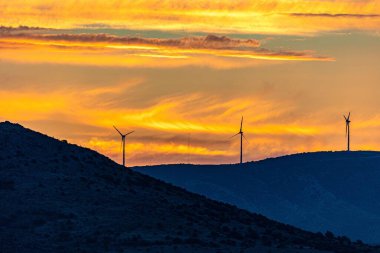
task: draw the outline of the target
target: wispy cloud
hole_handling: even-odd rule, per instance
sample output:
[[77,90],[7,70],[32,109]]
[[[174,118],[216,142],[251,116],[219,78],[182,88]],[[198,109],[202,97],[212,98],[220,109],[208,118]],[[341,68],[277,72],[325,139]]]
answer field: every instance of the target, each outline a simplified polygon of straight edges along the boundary
[[[17,31],[24,31],[25,29],[6,27],[8,28],[0,29],[1,38],[11,38],[30,39],[48,41],[80,42],[83,43],[103,43],[127,45],[145,46],[150,47],[148,46],[170,47],[188,49],[218,49],[255,48],[260,46],[259,40],[253,39],[247,39],[245,40],[230,38],[226,36],[221,36],[211,35],[200,37],[187,37],[175,39],[144,38],[142,37],[116,36],[105,34],[43,34],[21,33]],[[31,27],[30,30],[34,30]]]
[[[263,61],[334,61],[332,57],[316,55],[313,51],[276,50],[264,48],[260,45],[260,39],[239,39],[226,36],[209,35],[205,36],[191,36],[179,38],[156,38],[120,36],[105,34],[86,34],[62,33],[58,30],[50,30],[33,32],[33,29],[21,28],[5,28],[0,31],[0,46],[9,50],[2,53],[1,58],[19,61],[37,61],[59,63],[84,64],[95,65],[93,64],[124,66],[145,66],[150,65],[163,67],[167,66],[200,65],[207,64],[211,66],[240,66],[242,64],[252,65],[252,60]],[[243,59],[247,62],[233,62],[229,65],[228,62],[234,59]],[[145,58],[150,58],[149,63]]]
[[288,15],[292,16],[301,17],[314,17],[318,18],[318,17],[337,18],[379,18],[380,16],[380,14],[369,14],[351,13],[338,13],[334,14],[330,13],[291,13]]

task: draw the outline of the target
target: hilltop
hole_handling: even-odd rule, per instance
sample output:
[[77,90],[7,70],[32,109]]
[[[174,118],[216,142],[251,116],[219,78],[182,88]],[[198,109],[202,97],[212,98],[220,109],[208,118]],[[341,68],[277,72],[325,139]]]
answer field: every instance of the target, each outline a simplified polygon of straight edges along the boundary
[[16,124],[6,122],[0,124],[0,252],[169,252],[319,252],[380,252],[380,249],[360,243],[351,242],[345,237],[335,237],[330,233],[325,234],[309,232],[270,220],[261,215],[248,212],[227,204],[220,203],[125,168],[94,151],[61,141],[33,131]]
[[380,152],[358,151],[356,152],[327,152],[305,153],[267,159],[243,164],[210,166],[184,165],[157,166],[134,168],[136,170],[182,187],[210,198],[232,204],[250,211],[260,213],[273,219],[311,231],[331,231],[335,234],[348,236],[354,240],[359,239],[369,243],[380,244]]

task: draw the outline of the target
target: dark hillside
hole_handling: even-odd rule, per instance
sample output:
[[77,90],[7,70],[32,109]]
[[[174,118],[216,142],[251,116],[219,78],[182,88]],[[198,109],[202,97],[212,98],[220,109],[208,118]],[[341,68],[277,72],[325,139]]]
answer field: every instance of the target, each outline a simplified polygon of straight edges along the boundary
[[379,249],[359,243],[353,243],[345,237],[335,237],[331,234],[312,233],[270,220],[261,215],[250,213],[227,204],[223,204],[189,192],[139,173],[128,170],[116,164],[109,159],[93,151],[63,142],[7,122],[0,125],[0,252],[176,252],[270,252],[349,252],[380,252]]
[[366,242],[380,244],[380,152],[371,152],[360,151],[356,152],[324,152],[297,154],[238,165],[201,166],[189,165],[177,165],[134,168],[136,170],[182,187],[194,192],[202,194],[210,198],[232,204],[250,211],[260,213],[270,218],[311,231],[331,231],[335,234],[346,235],[355,240],[360,239]]

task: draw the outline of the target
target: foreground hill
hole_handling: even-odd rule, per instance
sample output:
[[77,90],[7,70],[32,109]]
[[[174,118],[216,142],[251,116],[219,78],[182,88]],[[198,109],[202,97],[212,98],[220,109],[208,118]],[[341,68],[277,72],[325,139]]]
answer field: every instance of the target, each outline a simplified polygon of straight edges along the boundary
[[17,125],[6,122],[0,124],[0,252],[168,252],[334,252],[380,252],[380,249],[359,243],[352,243],[347,238],[308,232],[270,220],[260,215],[250,213],[232,206],[213,201],[119,166],[107,158],[93,151],[50,138]]
[[324,231],[329,230],[337,234],[344,234],[355,240],[360,239],[369,243],[380,243],[380,152],[319,152],[315,153],[298,154],[238,165],[203,166],[185,165],[179,165],[159,166],[136,168],[136,170],[182,187],[194,192],[202,194],[213,199],[232,204],[250,211],[257,212],[276,220],[312,231]]

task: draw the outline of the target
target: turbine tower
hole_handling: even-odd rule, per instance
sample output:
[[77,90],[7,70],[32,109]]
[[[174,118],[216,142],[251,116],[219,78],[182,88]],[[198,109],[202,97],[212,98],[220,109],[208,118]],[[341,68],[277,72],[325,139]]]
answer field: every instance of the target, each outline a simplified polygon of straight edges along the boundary
[[347,145],[347,151],[350,151],[350,121],[351,123],[350,118],[350,111],[348,115],[348,116],[343,115],[345,120],[346,125],[346,129]]
[[123,153],[123,165],[125,168],[125,140],[126,136],[134,132],[134,131],[129,132],[125,134],[123,134],[114,126],[113,126],[115,129],[120,135],[122,139]]
[[243,115],[241,119],[240,131],[236,134],[231,137],[231,138],[234,137],[238,135],[240,135],[240,164],[244,163],[243,162],[243,137],[247,142],[249,141],[245,138],[243,130]]

